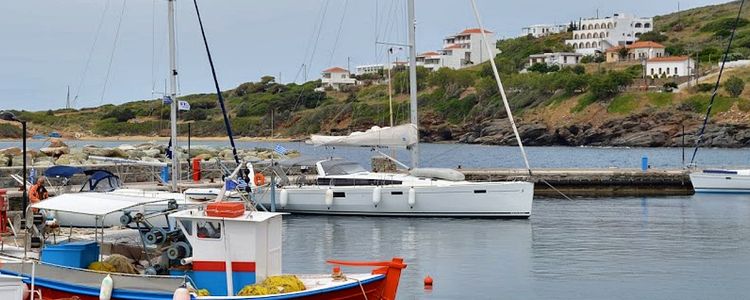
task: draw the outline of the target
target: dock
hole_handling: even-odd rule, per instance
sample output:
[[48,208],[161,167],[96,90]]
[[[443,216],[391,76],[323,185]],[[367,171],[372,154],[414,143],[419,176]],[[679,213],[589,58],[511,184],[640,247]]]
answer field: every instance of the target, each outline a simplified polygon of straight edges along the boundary
[[528,180],[535,183],[535,195],[540,196],[557,198],[562,197],[555,189],[570,197],[586,197],[607,196],[614,197],[637,196],[669,196],[692,195],[694,191],[689,177],[689,171],[684,169],[650,169],[646,171],[635,169],[609,168],[605,169],[533,169],[531,176],[526,169],[465,169],[459,170],[465,175],[467,180],[481,182],[511,180]]

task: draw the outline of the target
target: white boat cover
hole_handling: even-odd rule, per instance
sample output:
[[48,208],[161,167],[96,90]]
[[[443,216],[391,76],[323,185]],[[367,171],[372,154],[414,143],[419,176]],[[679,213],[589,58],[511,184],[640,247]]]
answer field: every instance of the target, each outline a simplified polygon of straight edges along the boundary
[[415,124],[406,124],[393,127],[381,127],[375,126],[364,132],[354,132],[346,136],[337,136],[311,135],[310,140],[312,144],[317,145],[344,146],[372,146],[395,147],[405,147],[413,145],[418,142],[418,130]]
[[422,177],[440,179],[452,181],[461,181],[465,180],[465,175],[458,171],[452,169],[442,168],[416,168],[409,171],[409,174],[416,177]]
[[168,201],[171,198],[157,197],[146,197],[140,196],[109,193],[70,193],[48,198],[30,206],[38,209],[96,216],[103,216],[130,208],[152,203]]

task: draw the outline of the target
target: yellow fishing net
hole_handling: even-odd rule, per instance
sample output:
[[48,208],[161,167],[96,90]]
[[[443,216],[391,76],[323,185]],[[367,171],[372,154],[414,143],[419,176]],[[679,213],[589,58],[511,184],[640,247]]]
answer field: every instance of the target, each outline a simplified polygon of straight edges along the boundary
[[116,254],[111,255],[105,260],[101,262],[94,262],[89,265],[87,269],[110,273],[138,274],[137,270],[133,266],[130,262],[130,260],[124,256]]
[[238,294],[238,296],[248,296],[267,295],[302,291],[306,289],[302,281],[293,275],[281,275],[279,276],[271,276],[267,278],[262,282],[258,284],[248,285],[243,288]]

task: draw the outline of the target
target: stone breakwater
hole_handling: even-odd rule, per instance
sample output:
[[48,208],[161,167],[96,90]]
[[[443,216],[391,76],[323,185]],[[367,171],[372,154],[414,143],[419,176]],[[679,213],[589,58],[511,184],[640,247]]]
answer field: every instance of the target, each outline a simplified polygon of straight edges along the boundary
[[[47,147],[36,149],[29,149],[26,154],[29,167],[47,167],[55,165],[71,165],[75,166],[84,165],[107,164],[90,158],[92,156],[96,156],[127,159],[151,163],[156,162],[167,162],[171,160],[166,157],[167,144],[145,143],[135,145],[125,144],[115,147],[102,147],[94,145],[89,145],[78,148],[71,148],[61,139],[52,139]],[[187,154],[187,148],[179,147],[176,153],[180,161],[185,161],[190,158],[196,158],[206,161],[215,159],[228,160],[234,160],[232,150],[228,148],[194,147]],[[15,147],[0,149],[0,167],[17,167],[23,165],[23,156],[22,149]],[[252,149],[238,149],[238,156],[245,161],[257,161],[272,158],[280,158],[281,157],[270,149],[254,148]],[[291,153],[287,155],[295,157],[299,153]]]

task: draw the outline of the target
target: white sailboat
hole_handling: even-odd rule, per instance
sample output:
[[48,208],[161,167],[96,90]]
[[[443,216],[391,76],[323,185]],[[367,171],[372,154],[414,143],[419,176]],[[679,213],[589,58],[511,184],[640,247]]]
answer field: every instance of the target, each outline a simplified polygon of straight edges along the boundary
[[[315,165],[317,176],[315,185],[282,186],[274,192],[256,193],[256,201],[267,207],[275,207],[282,211],[296,213],[346,215],[445,217],[494,217],[527,218],[531,215],[534,186],[532,182],[522,181],[487,182],[466,182],[462,173],[449,169],[418,169],[419,156],[417,104],[416,62],[414,0],[408,0],[409,48],[410,96],[411,124],[382,128],[376,127],[364,132],[356,132],[346,136],[311,135],[311,143],[318,145],[345,146],[373,146],[404,147],[410,149],[412,165],[408,174],[369,172],[355,163],[334,159],[318,161]],[[503,99],[507,103],[502,87],[499,85]],[[507,114],[512,117],[506,103]]]
[[696,193],[750,193],[750,169],[707,169],[700,171],[695,171],[690,173],[690,179]]

